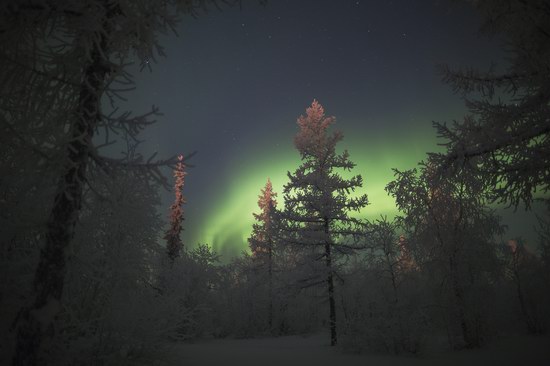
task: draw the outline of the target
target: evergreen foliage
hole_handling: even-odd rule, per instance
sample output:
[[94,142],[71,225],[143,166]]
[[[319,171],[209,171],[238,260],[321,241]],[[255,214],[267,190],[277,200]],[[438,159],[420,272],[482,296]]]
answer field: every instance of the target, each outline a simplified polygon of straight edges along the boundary
[[309,257],[310,261],[324,261],[324,268],[317,266],[316,272],[310,274],[309,282],[326,282],[329,307],[331,338],[331,345],[337,344],[336,318],[335,280],[340,258],[352,254],[363,236],[365,225],[357,218],[350,216],[350,212],[358,212],[368,204],[367,196],[349,197],[353,192],[362,185],[362,178],[359,174],[345,180],[338,171],[350,172],[355,164],[349,160],[349,153],[345,150],[341,153],[336,153],[336,145],[344,136],[339,132],[329,133],[328,129],[335,121],[335,117],[327,117],[322,106],[315,99],[306,110],[306,115],[298,118],[299,131],[295,138],[295,145],[301,156],[302,164],[294,173],[288,173],[289,182],[284,188],[285,208],[282,214],[286,242],[301,247]]

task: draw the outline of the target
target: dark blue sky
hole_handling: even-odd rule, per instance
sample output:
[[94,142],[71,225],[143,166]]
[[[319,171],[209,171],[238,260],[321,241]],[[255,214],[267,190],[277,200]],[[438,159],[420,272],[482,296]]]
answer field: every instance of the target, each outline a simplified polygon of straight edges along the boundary
[[[136,73],[137,90],[130,95],[129,107],[137,112],[146,110],[152,104],[159,106],[165,115],[145,135],[145,151],[157,150],[164,156],[198,150],[198,155],[192,159],[196,167],[189,172],[185,193],[188,199],[184,238],[185,243],[207,242],[227,254],[243,248],[258,193],[268,175],[274,180],[274,188],[280,191],[287,170],[295,170],[298,157],[292,146],[296,119],[316,97],[329,113],[337,117],[337,127],[346,135],[341,148],[348,148],[360,174],[365,178],[365,192],[370,195],[372,203],[367,216],[390,212],[383,188],[391,178],[391,168],[413,168],[426,152],[437,149],[432,121],[449,121],[462,118],[465,112],[461,98],[440,81],[435,66],[443,62],[456,67],[475,66],[486,70],[493,61],[505,64],[499,41],[479,36],[480,18],[466,5],[448,1],[423,1],[271,0],[265,7],[248,0],[241,7],[214,10],[197,18],[184,18],[177,30],[180,36],[168,35],[160,39],[168,57],[159,59],[152,72]],[[166,206],[171,199],[171,193],[164,193]]]

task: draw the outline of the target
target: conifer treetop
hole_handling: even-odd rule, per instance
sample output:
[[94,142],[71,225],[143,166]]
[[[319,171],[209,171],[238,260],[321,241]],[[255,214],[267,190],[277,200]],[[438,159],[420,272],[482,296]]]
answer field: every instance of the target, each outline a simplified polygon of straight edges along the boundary
[[277,193],[273,192],[272,183],[268,177],[265,187],[261,189],[261,193],[258,197],[258,205],[261,211],[258,213],[252,213],[257,222],[253,224],[253,231],[251,236],[249,239],[249,246],[254,257],[257,258],[270,252],[274,235],[272,221],[273,215],[276,209],[277,203],[275,199]]
[[327,130],[336,120],[334,116],[326,116],[323,107],[318,101],[314,99],[310,107],[306,108],[306,116],[302,115],[297,119],[297,123],[300,129],[294,140],[295,146],[303,157],[310,156],[315,156],[319,158],[325,157],[340,139],[344,136],[339,132],[335,132],[329,136]]
[[277,202],[275,198],[277,195],[277,193],[273,192],[272,183],[268,177],[265,187],[261,189],[261,193],[258,197],[258,205],[261,210],[260,214],[254,214],[254,216],[257,220],[268,221],[271,214],[276,207],[277,206]]
[[[344,136],[339,132],[328,133],[328,129],[335,121],[335,117],[326,117],[323,107],[315,99],[311,106],[306,109],[306,115],[298,118],[299,131],[295,138],[295,145],[301,155],[302,163],[293,173],[287,172],[288,182],[283,188],[285,208],[281,215],[286,221],[286,231],[296,233],[295,238],[284,238],[302,245],[323,245],[327,243],[334,245],[341,243],[345,239],[351,241],[362,240],[365,228],[364,222],[357,218],[349,215],[351,211],[360,212],[369,202],[366,194],[358,196],[350,196],[357,188],[362,187],[363,181],[361,174],[345,178],[340,175],[342,171],[351,171],[355,165],[349,158],[349,153],[345,150],[340,153],[336,153],[336,145]],[[328,225],[329,234],[324,232],[324,227],[320,229],[319,225]]]

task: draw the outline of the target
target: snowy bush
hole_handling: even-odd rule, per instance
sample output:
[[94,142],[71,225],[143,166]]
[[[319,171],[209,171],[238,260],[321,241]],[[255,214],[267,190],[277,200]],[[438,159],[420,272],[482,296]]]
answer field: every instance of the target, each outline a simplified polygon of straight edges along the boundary
[[384,271],[379,268],[361,269],[345,282],[342,290],[345,303],[344,311],[345,319],[345,332],[342,344],[344,348],[356,352],[362,351],[399,354],[406,353],[416,354],[423,351],[425,345],[426,337],[429,332],[429,324],[426,312],[427,307],[425,290],[414,274],[406,275],[408,278],[402,278],[397,292],[394,291],[390,280],[384,276]]

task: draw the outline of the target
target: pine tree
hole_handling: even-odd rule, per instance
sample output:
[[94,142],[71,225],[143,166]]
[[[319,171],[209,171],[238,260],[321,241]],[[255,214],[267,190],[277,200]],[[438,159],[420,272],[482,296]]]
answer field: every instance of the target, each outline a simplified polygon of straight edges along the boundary
[[183,244],[180,236],[182,229],[182,223],[184,219],[183,212],[183,205],[186,201],[182,191],[185,181],[185,176],[186,176],[184,159],[182,155],[178,155],[178,162],[174,170],[175,184],[174,182],[175,199],[174,203],[170,206],[170,226],[164,237],[167,242],[167,256],[173,261],[175,258],[180,256],[183,249]]
[[367,196],[363,195],[354,198],[349,196],[355,189],[362,186],[362,177],[357,175],[347,179],[342,178],[338,171],[350,171],[356,165],[349,160],[349,155],[347,151],[337,154],[336,145],[344,136],[339,132],[329,133],[328,129],[335,121],[335,117],[327,117],[322,106],[315,99],[306,112],[306,116],[300,116],[297,121],[299,131],[295,138],[295,145],[301,156],[302,164],[293,174],[288,173],[289,183],[284,187],[285,201],[285,209],[282,215],[285,222],[286,242],[302,247],[310,253],[313,260],[324,259],[324,269],[321,273],[322,282],[326,283],[328,296],[331,345],[336,345],[337,341],[335,290],[334,283],[339,256],[352,254],[358,240],[364,233],[364,224],[359,220],[348,215],[352,211],[358,211],[368,204]]
[[268,326],[271,331],[273,324],[273,275],[275,232],[275,225],[274,218],[277,202],[274,198],[278,195],[273,191],[271,182],[268,177],[266,185],[261,191],[258,201],[258,205],[261,211],[257,214],[253,214],[257,222],[253,226],[253,231],[251,236],[248,240],[252,254],[252,258],[256,261],[263,267],[267,269],[268,283]]

